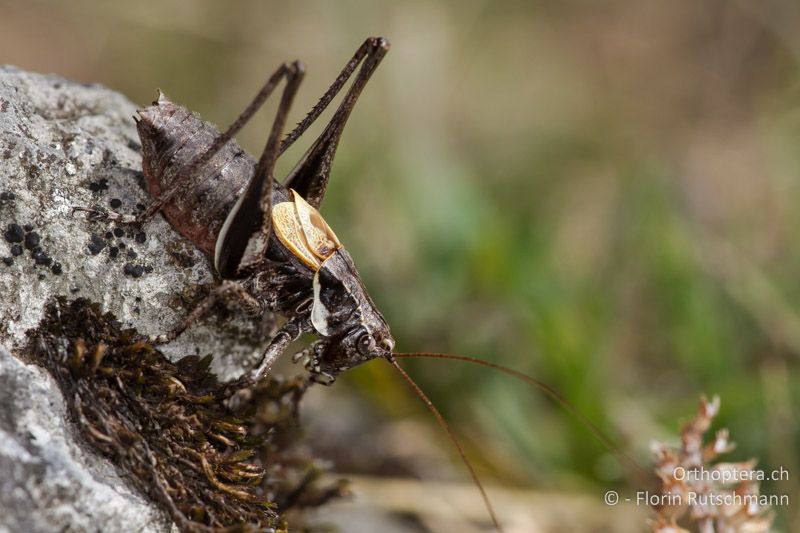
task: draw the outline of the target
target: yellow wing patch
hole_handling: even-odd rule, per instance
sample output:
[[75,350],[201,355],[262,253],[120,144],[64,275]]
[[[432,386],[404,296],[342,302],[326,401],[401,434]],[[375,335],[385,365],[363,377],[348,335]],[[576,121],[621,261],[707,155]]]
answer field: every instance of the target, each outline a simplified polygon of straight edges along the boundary
[[275,232],[280,241],[305,264],[314,270],[319,270],[321,263],[342,246],[338,239],[317,210],[310,205],[295,191],[290,189],[293,195],[294,202],[283,202],[272,206],[272,224]]
[[300,223],[305,237],[310,249],[317,257],[323,261],[329,257],[334,251],[342,246],[337,237],[324,220],[318,211],[309,204],[296,192],[296,191],[292,190],[295,206]]
[[309,250],[299,223],[293,202],[283,202],[273,205],[272,210],[272,219],[273,227],[279,240],[297,257],[307,265],[317,271],[321,265],[320,261]]

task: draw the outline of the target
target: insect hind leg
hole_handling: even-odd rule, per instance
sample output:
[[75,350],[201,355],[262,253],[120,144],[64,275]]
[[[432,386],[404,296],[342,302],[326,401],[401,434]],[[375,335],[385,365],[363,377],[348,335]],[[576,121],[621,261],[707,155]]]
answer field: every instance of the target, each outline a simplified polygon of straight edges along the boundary
[[331,170],[331,165],[346,123],[362,91],[390,47],[388,40],[381,37],[370,37],[362,44],[318,103],[286,138],[281,147],[281,154],[301,135],[328,105],[352,75],[359,64],[363,63],[351,86],[327,126],[284,181],[284,186],[294,189],[312,206],[319,208],[325,194]]
[[272,229],[271,223],[273,172],[280,148],[280,140],[290,107],[304,74],[304,68],[300,62],[287,65],[286,84],[270,132],[267,142],[246,188],[229,214],[217,239],[214,261],[216,269],[223,278],[243,277],[252,268],[262,263]]
[[72,207],[72,214],[79,212],[86,213],[86,218],[91,221],[114,222],[118,224],[141,224],[149,220],[179,193],[184,190],[191,188],[191,179],[197,170],[210,161],[249,121],[274,91],[283,78],[291,79],[301,73],[299,77],[301,80],[304,69],[301,62],[283,63],[267,80],[253,99],[232,124],[216,138],[207,149],[193,158],[179,170],[169,188],[165,190],[155,199],[139,215],[127,215],[95,208],[77,207]]

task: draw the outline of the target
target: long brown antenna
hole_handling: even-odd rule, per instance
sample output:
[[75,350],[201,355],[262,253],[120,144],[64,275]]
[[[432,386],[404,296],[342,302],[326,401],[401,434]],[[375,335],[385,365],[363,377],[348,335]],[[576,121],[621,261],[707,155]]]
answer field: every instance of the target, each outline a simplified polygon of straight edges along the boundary
[[586,425],[593,436],[623,463],[636,472],[643,480],[650,477],[647,471],[634,460],[620,449],[601,429],[571,403],[552,387],[541,381],[513,369],[473,357],[450,354],[422,352],[416,353],[394,353],[393,356],[397,358],[424,358],[454,360],[462,361],[480,365],[494,369],[524,382],[541,390],[572,415]]
[[[485,490],[459,441],[451,428],[439,411],[423,391],[399,365],[393,358],[388,360],[400,374],[435,417],[440,425],[445,431],[456,448],[463,462],[469,471],[474,482],[480,492],[495,529],[499,532],[503,532],[499,523],[492,505]],[[406,356],[411,354],[400,354]]]

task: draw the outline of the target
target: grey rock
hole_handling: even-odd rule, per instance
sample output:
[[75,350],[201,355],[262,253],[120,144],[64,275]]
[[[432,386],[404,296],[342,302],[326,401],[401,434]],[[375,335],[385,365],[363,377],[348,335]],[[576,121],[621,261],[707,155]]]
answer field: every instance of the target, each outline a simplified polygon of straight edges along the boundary
[[76,531],[171,531],[171,520],[122,480],[112,466],[81,446],[80,439],[68,421],[63,398],[53,379],[42,368],[24,363],[0,347],[0,497],[0,531],[24,532]]
[[[71,207],[99,205],[109,210],[112,198],[122,200],[118,211],[132,213],[148,200],[141,173],[139,143],[132,118],[137,107],[121,95],[101,86],[80,84],[57,77],[24,72],[13,67],[0,67],[0,260],[0,438],[0,530],[23,531],[80,530],[126,531],[135,530],[160,531],[168,527],[162,514],[125,485],[104,460],[85,449],[71,432],[57,386],[46,372],[25,362],[26,331],[38,325],[47,301],[55,296],[84,297],[113,312],[123,324],[151,336],[171,330],[188,311],[177,294],[214,281],[207,259],[173,231],[160,215],[144,226],[145,240],[126,227],[122,237],[113,236],[114,226],[89,222],[81,215],[71,216]],[[215,353],[214,370],[224,379],[237,375],[257,357],[259,346],[242,341],[253,336],[260,326],[234,312],[234,320],[206,320],[191,329],[164,350],[170,357]],[[18,243],[20,227],[26,236]]]

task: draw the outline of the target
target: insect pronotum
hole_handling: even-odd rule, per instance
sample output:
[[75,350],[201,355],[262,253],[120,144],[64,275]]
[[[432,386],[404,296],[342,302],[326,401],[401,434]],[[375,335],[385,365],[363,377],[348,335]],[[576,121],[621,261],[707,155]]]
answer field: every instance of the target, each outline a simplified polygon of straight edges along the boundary
[[[330,385],[339,373],[376,358],[387,360],[411,386],[450,437],[479,490],[496,529],[501,527],[484,488],[450,427],[424,393],[398,365],[396,358],[423,357],[460,360],[488,366],[541,388],[589,426],[592,432],[612,450],[616,448],[596,427],[549,387],[516,371],[471,357],[426,353],[393,353],[395,342],[385,320],[368,295],[349,253],[318,211],[326,191],[332,163],[344,126],[363,88],[390,47],[386,38],[367,38],[308,115],[281,141],[288,113],[305,71],[301,62],[283,63],[270,77],[241,115],[222,134],[211,124],[160,94],[157,101],[140,111],[136,123],[142,146],[143,170],[153,201],[138,217],[80,207],[74,210],[86,212],[90,220],[111,221],[122,224],[142,224],[160,211],[174,228],[211,258],[221,283],[172,331],[158,337],[155,342],[170,342],[208,311],[218,298],[233,296],[252,311],[281,314],[287,318],[267,346],[259,363],[243,378],[243,387],[265,377],[276,359],[303,333],[314,333],[320,338],[299,355],[313,380]],[[276,160],[323,112],[357,70],[362,65],[327,126],[282,183],[272,177]],[[285,84],[265,148],[256,162],[233,139],[284,79]]]

